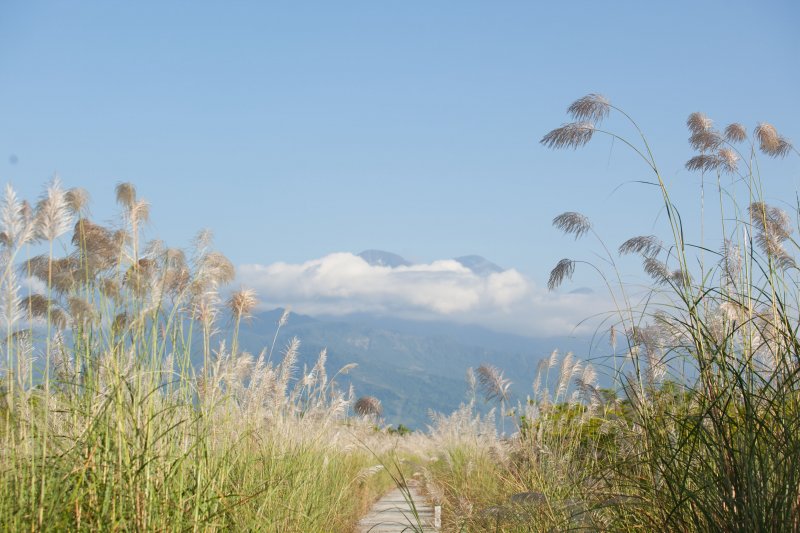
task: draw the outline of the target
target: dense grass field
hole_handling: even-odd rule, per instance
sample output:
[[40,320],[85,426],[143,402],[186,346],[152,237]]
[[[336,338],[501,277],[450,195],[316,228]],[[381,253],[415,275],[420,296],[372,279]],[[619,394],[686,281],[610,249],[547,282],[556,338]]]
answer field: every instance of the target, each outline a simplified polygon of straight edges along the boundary
[[[237,332],[257,304],[253,291],[226,289],[235,278],[234,265],[213,248],[210,233],[201,233],[187,251],[141,237],[150,209],[130,183],[116,186],[120,220],[104,227],[90,220],[87,193],[52,180],[34,206],[6,187],[0,207],[0,303],[4,329],[0,414],[0,521],[4,530],[269,531],[349,531],[375,498],[393,484],[415,474],[432,500],[443,506],[445,529],[453,531],[554,531],[576,529],[619,531],[800,531],[800,353],[795,229],[798,215],[767,204],[757,159],[795,157],[799,153],[771,125],[714,127],[709,118],[694,112],[687,122],[691,144],[698,152],[685,166],[698,175],[713,215],[684,213],[675,205],[645,136],[627,140],[602,126],[611,119],[634,122],[600,95],[588,95],[568,107],[574,121],[546,134],[541,143],[552,148],[579,148],[598,135],[610,135],[637,153],[651,176],[646,194],[656,194],[663,207],[661,235],[636,235],[615,247],[607,244],[586,215],[569,211],[554,218],[555,227],[576,238],[593,238],[604,256],[592,262],[563,258],[553,270],[548,284],[554,290],[581,267],[597,272],[616,305],[604,318],[598,337],[607,340],[606,358],[589,360],[556,352],[542,364],[525,402],[509,405],[509,379],[490,361],[467,374],[471,399],[453,414],[433,414],[429,431],[403,435],[380,428],[380,401],[336,386],[341,369],[328,369],[324,350],[313,368],[295,368],[302,339],[251,354],[241,351]],[[637,256],[652,283],[645,287],[627,283],[620,256]],[[686,242],[687,227],[702,226],[702,242]],[[477,402],[497,404],[488,418],[477,413]],[[598,372],[608,373],[615,386],[598,388]]]

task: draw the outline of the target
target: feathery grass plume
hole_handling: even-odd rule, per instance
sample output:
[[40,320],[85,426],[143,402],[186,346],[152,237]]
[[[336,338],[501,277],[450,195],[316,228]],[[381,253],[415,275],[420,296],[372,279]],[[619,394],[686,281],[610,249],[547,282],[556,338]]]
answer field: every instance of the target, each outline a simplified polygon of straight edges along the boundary
[[735,151],[729,148],[723,148],[718,151],[718,156],[720,160],[721,166],[723,170],[730,174],[736,173],[738,169],[738,165],[739,157]]
[[556,349],[552,351],[548,360],[548,368],[553,368],[558,364],[559,356],[559,351],[560,350]]
[[591,224],[589,220],[586,216],[576,212],[564,212],[554,218],[552,222],[553,226],[567,234],[574,234],[576,240],[591,230]]
[[134,207],[136,200],[136,190],[134,185],[129,182],[120,182],[115,186],[116,199],[117,203],[124,208],[129,211]]
[[573,102],[568,108],[568,113],[577,121],[586,121],[597,124],[609,115],[610,111],[610,103],[607,98],[599,94],[591,93]]
[[624,255],[634,253],[640,254],[646,257],[652,257],[657,255],[663,248],[662,242],[655,235],[649,235],[645,236],[639,236],[633,237],[627,240],[619,247],[618,251],[620,255]]
[[745,128],[742,124],[738,123],[732,123],[725,128],[725,138],[730,142],[739,142],[744,141],[747,137],[747,133]]
[[123,282],[131,291],[139,297],[143,297],[149,292],[155,271],[155,263],[150,259],[142,258],[128,268],[125,274]]
[[575,270],[575,262],[567,258],[564,258],[559,261],[555,268],[551,271],[548,282],[548,290],[552,291],[559,287],[565,278],[571,279]]
[[97,287],[102,295],[115,301],[119,300],[121,296],[121,290],[119,285],[116,280],[109,278],[103,278],[99,280]]
[[294,374],[295,366],[299,353],[300,341],[297,337],[293,337],[284,351],[284,356],[279,366],[279,370],[276,382],[276,389],[277,395],[281,398],[285,397],[287,390],[288,384]]
[[47,318],[47,314],[54,302],[45,296],[38,294],[30,294],[27,296],[23,297],[19,304],[21,309],[29,313],[31,318]]
[[90,197],[88,191],[82,188],[71,188],[65,192],[65,199],[70,210],[74,215],[79,216],[83,213],[84,209],[88,208]]
[[380,400],[373,396],[363,396],[356,401],[354,407],[355,412],[360,416],[366,417],[371,416],[379,417],[382,413],[382,406]]
[[560,398],[564,398],[567,388],[575,370],[579,368],[579,362],[574,360],[574,356],[572,352],[569,352],[563,357],[559,373],[559,381],[556,393],[556,399]]
[[290,308],[288,307],[283,310],[283,311],[277,323],[278,327],[282,327],[286,325],[288,322],[289,317],[290,313]]
[[735,284],[741,274],[743,265],[743,259],[740,246],[728,239],[725,239],[722,246],[720,264],[726,283]]
[[617,331],[615,325],[612,324],[609,329],[609,343],[612,350],[613,351],[615,351],[617,346]]
[[235,269],[231,261],[222,254],[218,252],[208,252],[203,258],[200,267],[200,274],[203,279],[214,286],[224,285],[232,281],[235,277]]
[[686,162],[685,166],[687,170],[694,171],[700,171],[704,172],[711,171],[718,169],[723,163],[722,159],[715,154],[701,154],[693,157]]
[[228,300],[228,306],[232,314],[237,317],[246,318],[250,316],[250,314],[257,304],[256,293],[251,289],[242,289],[233,293]]
[[717,132],[713,130],[707,130],[694,133],[692,133],[689,139],[689,143],[692,148],[699,151],[713,151],[719,148],[723,144],[724,140],[722,136]]
[[12,248],[16,246],[21,246],[32,240],[35,235],[35,227],[29,204],[19,200],[15,191],[11,185],[7,184],[5,189],[5,193],[0,206],[0,223],[2,231],[0,234],[2,243],[8,248]]
[[22,300],[19,294],[20,289],[15,270],[8,265],[10,258],[6,257],[6,253],[0,256],[0,269],[6,273],[0,279],[0,316],[8,331],[13,330],[14,326],[22,317],[21,308]]
[[83,324],[94,321],[96,317],[95,310],[85,299],[77,297],[69,297],[67,303],[69,313],[72,319],[73,324]]
[[174,297],[183,293],[189,286],[191,282],[191,274],[188,267],[185,254],[182,250],[174,248],[168,248],[164,251],[163,258],[163,268],[162,277],[163,285],[167,293]]
[[149,222],[150,206],[146,200],[142,200],[138,200],[134,203],[129,212],[130,219],[134,225]]
[[466,380],[468,387],[469,394],[470,398],[474,398],[476,392],[477,386],[477,379],[473,367],[468,367],[466,371]]
[[643,327],[634,326],[631,334],[631,343],[643,347],[647,359],[648,367],[648,377],[651,383],[658,382],[665,372],[663,361],[664,341],[662,329],[656,324]]
[[703,113],[699,112],[692,112],[687,119],[686,124],[691,133],[699,133],[707,131],[711,129],[713,125],[713,121]]
[[477,376],[486,401],[490,401],[497,399],[504,401],[508,401],[508,394],[511,383],[510,380],[504,378],[503,373],[500,369],[492,365],[482,364],[477,368]]
[[539,394],[542,382],[543,375],[547,372],[548,366],[548,359],[541,359],[537,365],[537,369],[535,378],[532,384],[532,389],[534,398],[536,398]]
[[37,235],[46,241],[52,242],[62,235],[69,231],[72,224],[72,218],[67,201],[65,192],[62,188],[61,183],[59,178],[55,176],[48,186],[44,194],[37,204],[36,211],[36,229]]
[[120,248],[114,237],[112,231],[102,226],[92,223],[89,219],[81,218],[76,222],[73,232],[72,242],[84,259],[86,265],[90,270],[90,274],[116,266],[120,256]]
[[587,122],[577,122],[563,125],[546,134],[539,142],[547,147],[555,149],[568,148],[576,149],[587,144],[591,139],[595,131],[595,127],[593,123]]
[[76,287],[83,278],[78,259],[73,256],[69,256],[51,261],[47,267],[46,265],[43,272],[39,272],[37,275],[41,281],[48,284],[48,271],[50,275],[49,280],[51,287],[55,292],[63,295],[68,293]]
[[54,307],[50,309],[49,320],[56,330],[62,330],[66,329],[69,323],[68,318],[66,314],[62,309]]
[[791,151],[792,147],[791,143],[783,137],[779,135],[775,127],[767,123],[759,123],[755,128],[754,133],[759,142],[759,146],[762,152],[773,157],[785,157]]
[[49,257],[44,254],[33,257],[23,262],[19,268],[20,272],[23,276],[32,276],[46,283],[48,282],[49,262]]
[[644,270],[654,281],[660,284],[665,284],[669,281],[671,274],[666,264],[654,257],[645,257],[643,261]]
[[791,220],[787,213],[776,207],[768,205],[762,202],[753,202],[748,208],[751,220],[756,232],[754,240],[761,250],[776,262],[780,266],[791,266],[793,262],[786,251],[783,244],[792,233]]

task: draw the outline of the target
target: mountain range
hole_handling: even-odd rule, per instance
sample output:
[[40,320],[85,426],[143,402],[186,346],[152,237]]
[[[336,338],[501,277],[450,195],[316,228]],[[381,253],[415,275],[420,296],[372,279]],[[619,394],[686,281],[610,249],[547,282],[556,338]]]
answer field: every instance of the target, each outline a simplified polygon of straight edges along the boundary
[[[358,396],[373,395],[382,402],[384,419],[387,424],[403,424],[412,428],[424,428],[429,419],[429,410],[450,413],[469,397],[465,378],[467,368],[487,364],[499,367],[512,382],[512,395],[523,399],[530,393],[538,362],[554,350],[585,350],[589,339],[567,338],[536,339],[495,332],[484,328],[447,323],[404,320],[389,317],[358,315],[330,317],[313,317],[290,312],[287,323],[277,331],[276,353],[282,350],[294,336],[301,341],[299,367],[312,367],[321,349],[328,349],[327,371],[331,376],[347,364],[356,363],[358,367],[337,378],[338,385],[345,390],[352,384]],[[283,309],[274,309],[257,315],[240,329],[241,348],[256,353],[272,344]]]

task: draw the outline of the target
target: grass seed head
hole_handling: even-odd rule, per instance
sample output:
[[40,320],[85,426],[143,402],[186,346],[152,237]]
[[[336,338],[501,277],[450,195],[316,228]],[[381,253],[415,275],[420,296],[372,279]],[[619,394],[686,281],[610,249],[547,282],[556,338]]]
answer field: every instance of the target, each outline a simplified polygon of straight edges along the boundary
[[591,230],[591,223],[587,217],[577,212],[565,212],[555,217],[552,222],[553,226],[567,234],[574,234],[576,240]]
[[747,133],[745,128],[742,124],[738,123],[732,123],[725,128],[725,139],[731,142],[739,142],[744,141],[747,137]]
[[559,287],[565,278],[571,279],[574,273],[575,267],[575,262],[567,258],[563,258],[553,269],[550,274],[548,282],[548,289],[552,291]]
[[611,106],[607,98],[599,94],[591,93],[577,100],[570,105],[567,110],[574,120],[581,122],[585,121],[597,124],[609,115]]
[[595,131],[595,127],[593,123],[589,122],[577,122],[563,125],[551,131],[540,140],[540,143],[549,148],[557,149],[564,148],[571,148],[576,149],[587,144],[591,139]]

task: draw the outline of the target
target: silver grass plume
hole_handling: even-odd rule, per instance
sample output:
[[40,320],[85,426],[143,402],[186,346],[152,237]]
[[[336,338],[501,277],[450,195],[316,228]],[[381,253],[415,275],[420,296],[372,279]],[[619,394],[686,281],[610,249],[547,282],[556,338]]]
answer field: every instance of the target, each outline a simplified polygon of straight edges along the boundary
[[650,235],[646,236],[639,236],[633,237],[627,240],[619,247],[618,251],[620,255],[624,255],[634,253],[640,254],[646,257],[652,257],[657,255],[663,248],[662,242],[655,235]]
[[727,148],[721,148],[716,154],[710,153],[697,155],[688,160],[685,166],[688,170],[705,172],[719,170],[733,175],[738,169],[738,162],[739,158],[734,150]]
[[692,112],[687,119],[686,124],[691,133],[699,133],[710,130],[713,125],[713,121],[703,113],[699,112]]
[[283,359],[279,366],[279,373],[277,378],[276,389],[278,398],[284,398],[287,391],[288,384],[294,374],[295,366],[299,353],[300,342],[297,337],[293,337],[285,350]]
[[81,218],[76,222],[73,232],[72,243],[83,258],[84,266],[92,272],[109,269],[116,266],[121,254],[121,250],[111,230],[93,223],[85,218]]
[[558,263],[551,272],[548,282],[548,290],[552,291],[559,287],[565,278],[571,279],[574,273],[575,267],[575,262],[566,258],[559,261]]
[[548,361],[548,368],[553,368],[558,364],[559,356],[559,351],[560,350],[556,349],[552,351]]
[[291,310],[288,307],[283,310],[281,317],[279,319],[277,324],[279,328],[285,326],[288,322]]
[[96,319],[96,315],[94,309],[91,304],[82,298],[76,297],[70,297],[67,302],[67,306],[73,325],[81,325],[92,322]]
[[55,176],[48,186],[45,193],[37,204],[36,211],[36,229],[37,235],[46,241],[52,242],[62,235],[69,231],[72,224],[72,218],[67,201],[65,191],[62,189],[60,179]]
[[510,380],[504,378],[503,373],[500,369],[492,365],[483,364],[478,367],[477,372],[478,380],[486,401],[497,399],[504,401],[508,401],[508,394],[511,383]]
[[792,150],[792,144],[778,133],[773,125],[766,123],[760,123],[755,127],[754,134],[759,142],[759,146],[762,152],[773,157],[785,157]]
[[725,138],[730,142],[739,142],[744,141],[747,137],[747,133],[745,128],[742,124],[738,123],[732,123],[725,128]]
[[722,164],[722,160],[715,154],[701,154],[693,157],[686,162],[685,166],[688,171],[697,171],[706,172],[719,169]]
[[586,234],[591,230],[591,224],[587,216],[577,212],[565,212],[558,215],[552,221],[553,226],[567,234],[573,234],[576,240]]
[[724,140],[722,136],[717,132],[713,130],[707,130],[698,132],[692,133],[689,139],[689,143],[692,148],[699,151],[713,151],[719,148],[723,144]]
[[233,293],[228,300],[228,307],[233,315],[238,318],[249,318],[253,309],[257,306],[256,292],[251,289],[242,289]]
[[82,188],[70,188],[65,194],[65,198],[69,209],[74,215],[79,216],[83,214],[88,208],[90,197],[89,192]]
[[666,264],[654,257],[645,257],[643,261],[644,270],[653,280],[659,284],[664,284],[668,283],[671,274]]
[[136,190],[134,184],[127,182],[122,182],[117,184],[115,190],[117,203],[128,211],[131,210],[136,202]]
[[324,389],[327,384],[327,375],[325,367],[327,360],[327,348],[323,348],[320,352],[316,363],[312,370],[312,373],[315,383],[319,384],[320,389]]
[[586,121],[597,124],[609,115],[611,106],[607,98],[599,94],[591,93],[573,102],[568,108],[568,113],[577,121]]
[[587,144],[591,139],[595,131],[595,127],[593,123],[589,122],[577,122],[563,125],[547,133],[539,142],[547,147],[555,149],[568,148],[576,149]]
[[559,398],[563,399],[566,394],[567,389],[574,372],[579,368],[579,362],[575,361],[572,352],[568,352],[562,360],[559,375],[559,381],[555,396],[557,402]]
[[725,282],[734,285],[739,278],[743,265],[743,260],[740,246],[725,238],[721,252],[720,266],[723,272]]
[[382,406],[380,400],[373,396],[363,396],[356,401],[354,407],[355,412],[359,415],[365,417],[373,416],[378,417],[382,415]]
[[6,251],[0,254],[0,268],[5,273],[0,280],[0,286],[3,290],[0,294],[0,316],[8,331],[13,330],[16,323],[22,318],[21,309],[22,299],[19,294],[20,288],[16,275],[16,271],[9,263],[11,259]]
[[753,202],[748,208],[752,224],[755,228],[755,240],[757,245],[780,266],[791,266],[793,262],[783,245],[792,233],[791,220],[787,213],[776,207],[770,206],[762,202]]
[[738,169],[738,165],[739,157],[735,151],[729,148],[723,148],[718,151],[718,157],[721,162],[721,168],[726,172],[730,174],[736,173]]
[[14,248],[23,245],[32,240],[35,235],[35,227],[34,220],[30,212],[30,208],[26,202],[19,200],[15,191],[10,184],[6,184],[5,193],[0,206],[0,223],[2,226],[0,234],[0,240],[7,248]]
[[644,348],[648,364],[649,379],[653,382],[657,381],[665,374],[665,368],[663,363],[664,349],[664,344],[662,330],[657,324],[644,327],[634,327],[631,336],[631,342]]
[[476,393],[477,385],[477,380],[473,367],[468,367],[466,371],[466,381],[468,386],[469,394],[470,398],[474,398]]

